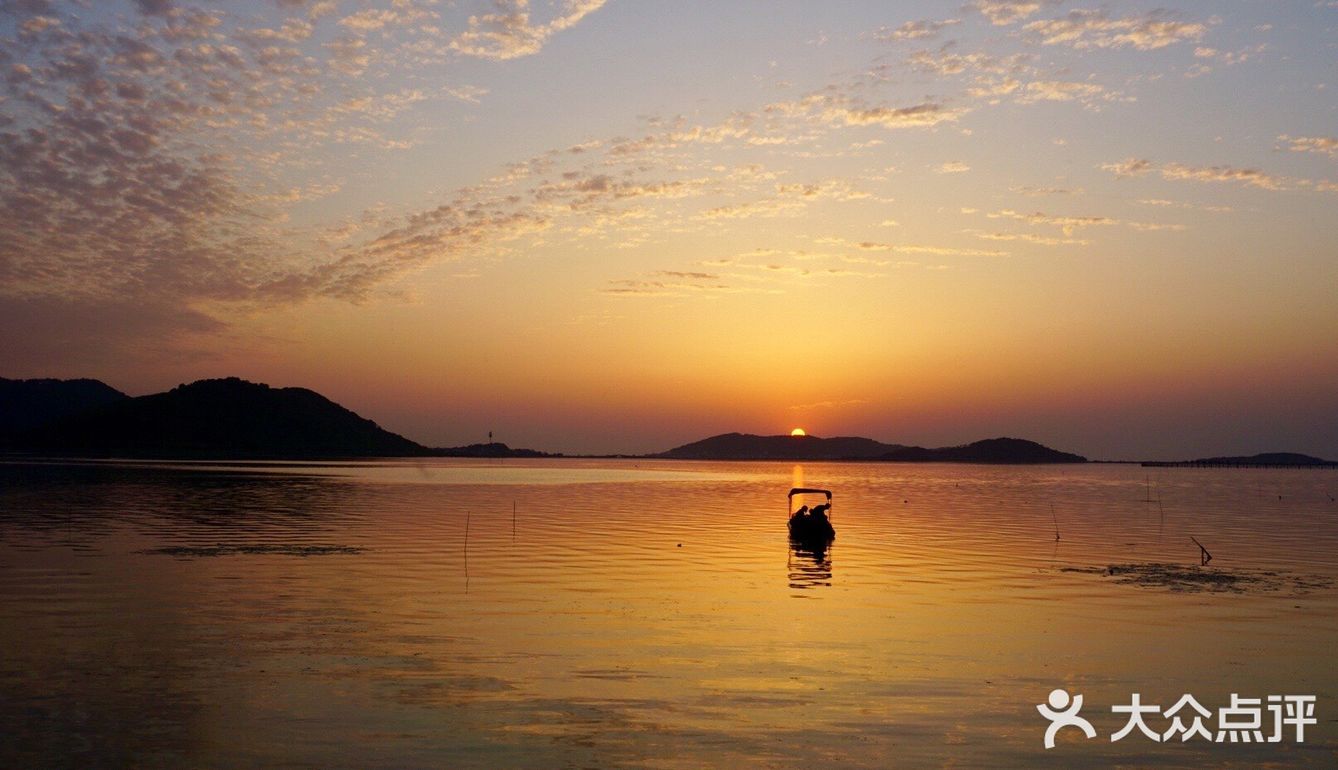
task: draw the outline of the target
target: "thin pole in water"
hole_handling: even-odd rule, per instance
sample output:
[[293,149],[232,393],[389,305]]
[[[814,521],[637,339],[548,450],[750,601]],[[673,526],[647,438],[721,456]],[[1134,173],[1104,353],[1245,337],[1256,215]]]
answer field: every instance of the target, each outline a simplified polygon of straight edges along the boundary
[[1057,543],[1060,539],[1060,534],[1057,521],[1057,518],[1053,504],[1052,502],[1050,506],[1055,527],[1055,540]]
[[1212,559],[1212,555],[1197,539],[1190,535],[1190,539],[1201,549],[1201,566],[1206,566]]
[[516,536],[516,502],[517,501],[513,500],[513,543],[515,542]]

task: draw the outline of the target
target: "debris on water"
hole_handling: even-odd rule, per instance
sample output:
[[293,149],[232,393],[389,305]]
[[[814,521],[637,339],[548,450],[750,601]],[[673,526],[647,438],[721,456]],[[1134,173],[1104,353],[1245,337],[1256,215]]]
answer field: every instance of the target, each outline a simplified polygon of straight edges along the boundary
[[1100,575],[1111,578],[1117,583],[1150,588],[1163,588],[1175,592],[1219,592],[1242,593],[1249,591],[1280,591],[1289,589],[1295,593],[1331,587],[1332,582],[1324,577],[1289,574],[1272,571],[1215,568],[1151,562],[1143,563],[1115,564],[1104,567],[1060,567],[1059,572],[1067,572]]
[[189,557],[207,557],[241,555],[282,555],[303,557],[336,554],[355,554],[362,553],[364,549],[345,545],[304,545],[260,544],[224,545],[220,544],[212,546],[177,546],[146,550],[140,552],[147,554]]

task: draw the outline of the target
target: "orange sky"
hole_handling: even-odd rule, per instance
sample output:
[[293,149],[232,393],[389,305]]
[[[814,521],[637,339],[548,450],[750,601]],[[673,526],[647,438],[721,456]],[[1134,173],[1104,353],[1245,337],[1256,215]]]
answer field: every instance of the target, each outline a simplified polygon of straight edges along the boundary
[[484,440],[569,452],[651,452],[724,431],[866,435],[890,442],[949,445],[996,435],[1018,435],[1098,458],[1142,458],[1284,450],[1338,457],[1338,312],[1332,299],[1338,284],[1338,144],[1332,83],[1338,9],[1317,5],[1183,3],[1162,11],[1132,3],[767,3],[646,5],[619,0],[458,4],[403,0],[391,3],[107,3],[85,12],[63,2],[7,5],[0,15],[5,74],[0,110],[0,339],[7,377],[93,376],[136,395],[211,375],[310,387],[415,440],[441,446]]

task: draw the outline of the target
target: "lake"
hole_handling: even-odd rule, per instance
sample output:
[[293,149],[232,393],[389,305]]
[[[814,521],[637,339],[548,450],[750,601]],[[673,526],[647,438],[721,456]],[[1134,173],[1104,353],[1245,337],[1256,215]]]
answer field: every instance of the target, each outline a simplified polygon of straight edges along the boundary
[[[834,767],[1335,766],[1338,748],[1338,472],[1321,470],[1149,469],[1129,465],[993,466],[560,460],[431,460],[355,463],[0,463],[0,765],[7,767],[478,767],[570,768]],[[1154,741],[1137,731],[1113,743],[1133,693],[1165,710],[1187,693],[1210,713],[1209,732],[1232,697],[1315,696],[1314,724],[1285,724],[1278,742]],[[821,553],[792,548],[786,536],[786,491],[794,485],[833,489],[836,541]],[[1067,726],[1045,750],[1046,721],[1036,709],[1057,688],[1082,697],[1095,739]],[[1158,734],[1172,727],[1172,719],[1153,712],[1144,720]],[[1258,705],[1267,735],[1275,714]],[[1212,553],[1206,569],[1193,536]]]

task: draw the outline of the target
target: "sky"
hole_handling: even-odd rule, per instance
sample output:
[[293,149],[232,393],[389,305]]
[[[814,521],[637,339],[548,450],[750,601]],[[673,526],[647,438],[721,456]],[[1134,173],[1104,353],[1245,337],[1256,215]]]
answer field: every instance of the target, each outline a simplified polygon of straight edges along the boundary
[[725,431],[857,436],[940,447],[1008,434],[1101,459],[1167,459],[1291,450],[1338,457],[1338,2],[876,2],[573,0],[265,0],[204,4],[177,0],[0,0],[0,376],[98,378],[135,396],[218,375],[313,389],[411,439],[441,447],[487,440],[566,453],[650,453]]

